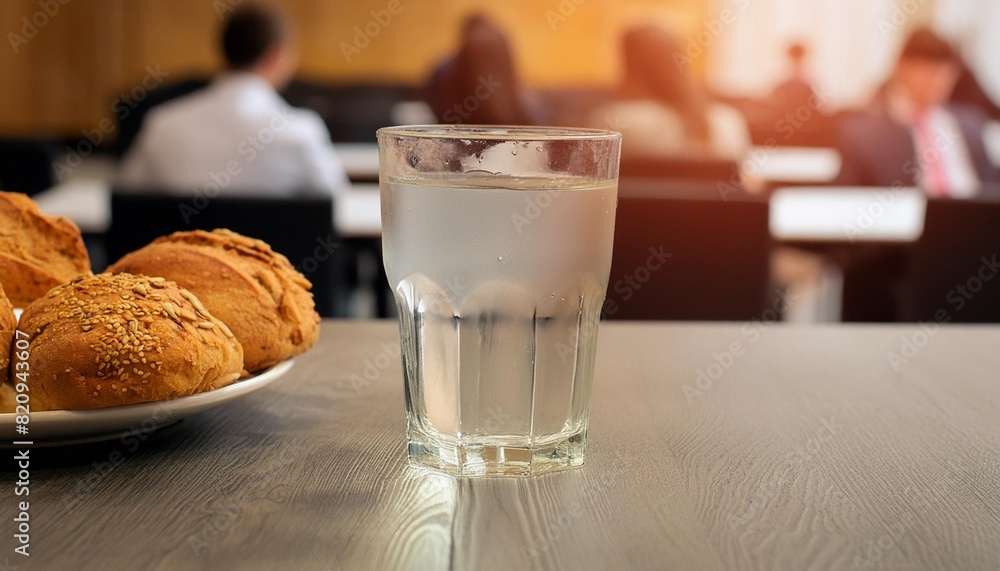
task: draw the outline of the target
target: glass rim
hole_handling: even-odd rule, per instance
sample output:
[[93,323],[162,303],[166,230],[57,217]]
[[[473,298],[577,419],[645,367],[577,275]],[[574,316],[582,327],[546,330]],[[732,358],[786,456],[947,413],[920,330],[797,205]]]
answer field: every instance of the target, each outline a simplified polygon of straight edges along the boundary
[[508,125],[474,125],[424,124],[422,125],[404,125],[379,128],[376,132],[377,138],[388,137],[399,137],[454,140],[526,141],[556,141],[563,140],[586,141],[617,140],[621,138],[621,133],[615,131],[595,129],[570,127],[528,126]]

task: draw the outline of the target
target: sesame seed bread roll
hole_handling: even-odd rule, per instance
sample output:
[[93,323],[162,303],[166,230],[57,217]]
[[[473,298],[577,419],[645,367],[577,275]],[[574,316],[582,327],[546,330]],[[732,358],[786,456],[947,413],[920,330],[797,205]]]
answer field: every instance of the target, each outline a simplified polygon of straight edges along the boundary
[[0,282],[4,285],[7,295],[15,307],[25,307],[32,301],[41,297],[53,287],[90,272],[90,262],[79,228],[68,219],[43,215],[35,202],[23,194],[0,191]]
[[320,318],[315,309],[310,282],[293,268],[286,257],[273,251],[265,242],[220,229],[210,232],[202,231],[178,232],[158,239],[141,249],[126,255],[106,270],[113,273],[120,272],[164,277],[195,293],[211,313],[227,324],[242,344],[246,370],[253,373],[304,352],[313,346],[318,339]]
[[9,366],[10,360],[17,322],[11,302],[9,301],[1,284],[0,285],[0,383],[9,379]]
[[56,288],[26,308],[18,328],[29,335],[29,381],[32,410],[89,409],[173,399],[226,386],[239,377],[243,367],[241,346],[226,326],[207,311],[193,294],[164,279],[121,274],[115,275],[102,274],[80,278]]

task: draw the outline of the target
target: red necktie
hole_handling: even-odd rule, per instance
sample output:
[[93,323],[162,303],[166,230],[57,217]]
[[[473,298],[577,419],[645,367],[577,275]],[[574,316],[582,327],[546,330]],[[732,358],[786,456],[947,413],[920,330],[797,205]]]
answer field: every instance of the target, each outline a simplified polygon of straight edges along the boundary
[[922,143],[921,158],[925,183],[929,194],[933,197],[944,197],[948,195],[948,180],[945,163],[942,154],[944,150],[936,147],[930,111],[917,118],[917,131]]

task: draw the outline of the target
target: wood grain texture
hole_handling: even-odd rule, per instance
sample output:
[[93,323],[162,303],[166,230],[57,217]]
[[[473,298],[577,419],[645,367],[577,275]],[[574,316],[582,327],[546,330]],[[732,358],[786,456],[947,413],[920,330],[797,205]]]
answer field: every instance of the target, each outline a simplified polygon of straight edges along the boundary
[[[455,49],[463,20],[472,12],[483,12],[496,20],[509,36],[524,84],[534,87],[563,87],[567,85],[612,85],[616,82],[618,59],[615,49],[621,29],[637,20],[655,21],[685,36],[699,33],[710,12],[704,3],[681,0],[619,0],[615,2],[577,2],[564,18],[558,1],[514,0],[487,3],[480,0],[437,0],[431,3],[406,0],[266,0],[286,10],[297,35],[301,78],[328,84],[368,82],[423,86],[438,60]],[[218,48],[219,16],[229,14],[228,7],[241,4],[239,0],[59,0],[59,11],[48,18],[36,0],[0,0],[0,75],[5,81],[0,93],[0,135],[85,137],[82,131],[99,128],[101,120],[115,118],[112,100],[141,86],[149,67],[166,74],[165,83],[216,73],[222,64]],[[15,49],[9,37],[23,34],[24,20],[34,18],[45,24]],[[698,70],[705,66],[703,55],[692,64]]]
[[[368,569],[929,569],[1000,570],[1000,327],[947,327],[923,338],[913,326],[814,327],[617,323],[602,327],[587,462],[582,469],[528,479],[456,479],[406,466],[400,365],[386,357],[397,334],[395,323],[326,321],[318,347],[299,359],[289,375],[266,389],[137,440],[130,439],[69,450],[33,449],[31,476],[32,558],[9,557],[19,569],[262,569],[343,570]],[[15,516],[14,471],[3,473],[3,519]],[[887,354],[900,352],[906,338],[922,346],[894,371]],[[14,552],[10,531],[2,533],[0,559]]]

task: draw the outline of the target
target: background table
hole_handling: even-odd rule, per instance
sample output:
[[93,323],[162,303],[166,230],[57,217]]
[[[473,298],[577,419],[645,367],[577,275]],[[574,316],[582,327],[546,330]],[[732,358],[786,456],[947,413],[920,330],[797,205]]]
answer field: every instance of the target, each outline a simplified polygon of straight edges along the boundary
[[[601,332],[587,463],[583,468],[530,479],[456,479],[406,466],[403,397],[394,322],[326,322],[318,347],[299,359],[289,375],[267,389],[167,428],[130,447],[119,441],[72,451],[32,449],[31,487],[32,557],[9,557],[20,569],[287,569],[306,570],[405,569],[929,569],[996,570],[1000,565],[1000,364],[998,327],[944,327],[929,334],[914,326],[794,328],[759,324],[609,324]],[[0,560],[13,552],[14,472],[4,473],[6,527]],[[887,355],[896,352],[906,359],[894,371]],[[909,341],[916,353],[900,353]]]

